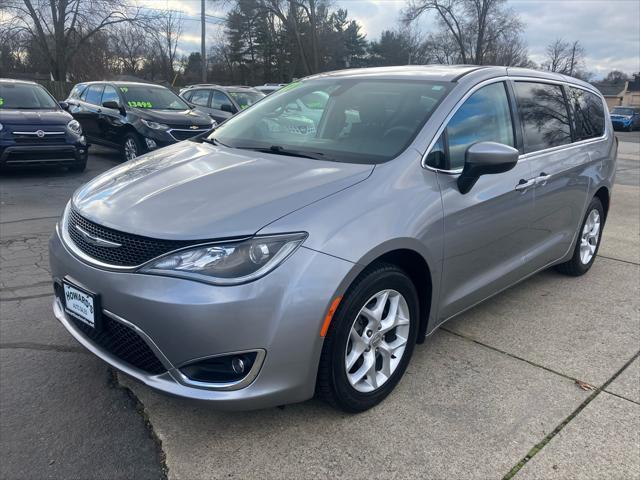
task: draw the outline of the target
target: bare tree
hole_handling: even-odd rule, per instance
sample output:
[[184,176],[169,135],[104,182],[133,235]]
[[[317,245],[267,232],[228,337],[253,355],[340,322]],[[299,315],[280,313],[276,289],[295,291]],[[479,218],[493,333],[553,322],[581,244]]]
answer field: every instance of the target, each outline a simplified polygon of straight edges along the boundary
[[135,21],[143,16],[141,9],[133,6],[125,0],[3,0],[4,8],[20,23],[19,28],[30,35],[37,43],[48,60],[50,72],[56,80],[65,80],[69,63],[85,43],[97,34],[116,24]]
[[546,59],[542,64],[542,68],[550,71],[581,78],[585,78],[590,75],[585,71],[585,51],[579,41],[568,42],[561,39],[557,39],[546,47]]
[[149,44],[148,35],[145,26],[138,23],[125,23],[114,26],[110,31],[109,42],[113,55],[114,69],[123,73],[133,75],[137,75],[141,70],[151,48]]
[[403,18],[406,23],[413,23],[423,15],[430,13],[435,14],[441,30],[430,38],[431,40],[441,42],[447,57],[451,56],[451,46],[455,45],[456,49],[455,62],[483,65],[491,58],[496,56],[495,51],[503,48],[505,43],[519,37],[523,27],[519,17],[510,9],[506,7],[506,0],[408,0],[408,5],[403,14]]
[[608,82],[616,83],[618,82],[622,82],[626,81],[630,79],[629,75],[624,72],[617,70],[611,70],[606,76],[604,80]]
[[152,38],[157,49],[157,57],[161,64],[165,80],[169,83],[173,83],[176,71],[177,55],[177,47],[182,34],[184,21],[182,13],[173,10],[169,10],[161,17],[153,22],[150,29]]

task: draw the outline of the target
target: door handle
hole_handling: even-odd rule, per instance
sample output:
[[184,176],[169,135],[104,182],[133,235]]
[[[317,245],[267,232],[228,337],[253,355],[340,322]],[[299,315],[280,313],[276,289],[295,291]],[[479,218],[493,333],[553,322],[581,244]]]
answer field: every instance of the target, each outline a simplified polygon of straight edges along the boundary
[[549,175],[544,172],[542,172],[535,180],[535,184],[544,186],[551,177],[551,175]]
[[518,191],[524,192],[528,189],[532,187],[536,184],[536,179],[532,179],[528,180],[521,179],[517,185],[515,186],[515,190]]

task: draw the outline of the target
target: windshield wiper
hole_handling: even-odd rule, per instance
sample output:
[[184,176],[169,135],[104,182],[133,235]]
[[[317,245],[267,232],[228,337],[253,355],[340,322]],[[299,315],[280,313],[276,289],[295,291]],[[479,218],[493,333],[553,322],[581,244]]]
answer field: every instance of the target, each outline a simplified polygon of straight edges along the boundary
[[212,137],[208,138],[203,136],[204,137],[200,137],[200,140],[206,143],[213,144],[211,145],[221,146],[229,148],[233,148],[228,145],[227,145]]
[[326,157],[324,153],[318,152],[310,152],[287,149],[281,146],[277,145],[273,145],[269,147],[233,147],[239,149],[250,150],[258,152],[275,154],[278,155],[283,155],[320,160],[333,160]]

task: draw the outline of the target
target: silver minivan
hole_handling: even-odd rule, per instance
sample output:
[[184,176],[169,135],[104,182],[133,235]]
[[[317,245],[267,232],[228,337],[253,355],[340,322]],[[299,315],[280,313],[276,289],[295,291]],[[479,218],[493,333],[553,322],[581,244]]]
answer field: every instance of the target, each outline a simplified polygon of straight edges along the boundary
[[[616,142],[603,98],[590,84],[562,75],[515,68],[460,66],[405,66],[322,73],[288,85],[204,135],[150,153],[108,171],[77,190],[69,202],[50,242],[55,316],[81,344],[114,367],[156,389],[180,396],[208,401],[221,408],[252,409],[303,401],[315,395],[348,412],[363,411],[381,402],[400,381],[415,347],[447,320],[537,272],[552,266],[573,277],[587,272],[595,260],[608,210],[615,171]],[[291,106],[302,102],[312,114]]]

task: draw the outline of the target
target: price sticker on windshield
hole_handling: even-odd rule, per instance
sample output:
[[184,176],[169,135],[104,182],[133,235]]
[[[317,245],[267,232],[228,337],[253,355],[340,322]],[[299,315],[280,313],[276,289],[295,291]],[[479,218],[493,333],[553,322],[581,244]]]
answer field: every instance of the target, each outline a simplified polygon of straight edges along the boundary
[[1,96],[0,98],[0,106],[1,108],[4,104],[4,100]]
[[142,108],[152,108],[153,106],[151,102],[143,101],[128,101],[128,105],[131,107]]
[[126,87],[120,87],[120,91],[124,93],[128,92],[128,88]]

